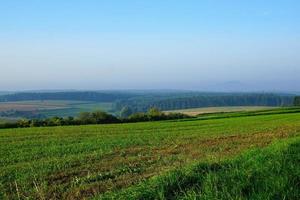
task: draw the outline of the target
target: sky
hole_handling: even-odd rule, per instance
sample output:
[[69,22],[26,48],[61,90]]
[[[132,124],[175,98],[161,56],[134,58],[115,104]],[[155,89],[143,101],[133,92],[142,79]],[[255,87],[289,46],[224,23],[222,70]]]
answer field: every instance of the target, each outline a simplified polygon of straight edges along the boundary
[[0,0],[0,90],[78,89],[83,90],[140,89],[180,89],[210,91],[300,91],[300,0],[148,0],[26,0]]

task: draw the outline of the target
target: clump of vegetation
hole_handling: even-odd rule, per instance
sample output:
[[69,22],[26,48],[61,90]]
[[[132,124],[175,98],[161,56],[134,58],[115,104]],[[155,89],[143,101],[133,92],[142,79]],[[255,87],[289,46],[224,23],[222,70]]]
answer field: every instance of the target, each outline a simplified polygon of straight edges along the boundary
[[136,113],[129,115],[131,112],[125,107],[121,113],[121,117],[117,117],[111,114],[109,114],[103,111],[86,112],[82,112],[76,117],[54,117],[43,119],[22,119],[16,122],[4,123],[0,124],[0,128],[16,128],[33,127],[56,126],[76,125],[99,124],[124,123],[129,122],[138,122],[151,121],[168,120],[175,119],[190,118],[190,116],[184,114],[176,113],[172,113],[166,114],[162,112],[156,108],[150,108],[147,113]]
[[140,112],[135,113],[129,116],[129,117],[123,120],[126,122],[135,122],[148,121],[152,121],[167,120],[178,119],[191,118],[191,116],[185,114],[179,113],[169,113],[167,114],[161,111],[157,108],[156,107],[152,107],[146,113]]
[[33,127],[54,126],[78,125],[97,124],[120,123],[120,121],[118,118],[112,115],[102,111],[96,111],[92,112],[84,112],[80,113],[78,117],[74,118],[75,117],[54,117],[43,119],[23,119],[19,120],[16,122],[5,123],[0,125],[1,128],[16,128]]

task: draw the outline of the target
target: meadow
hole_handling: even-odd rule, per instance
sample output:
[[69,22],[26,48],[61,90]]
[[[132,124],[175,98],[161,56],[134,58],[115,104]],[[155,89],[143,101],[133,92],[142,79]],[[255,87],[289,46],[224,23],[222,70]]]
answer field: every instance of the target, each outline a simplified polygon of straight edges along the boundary
[[255,113],[247,112],[223,114],[223,113],[185,120],[166,121],[119,124],[11,129],[0,130],[0,199],[85,199],[89,198],[100,199],[246,199],[284,199],[299,199],[299,171],[300,115],[299,108],[289,108],[263,111]]

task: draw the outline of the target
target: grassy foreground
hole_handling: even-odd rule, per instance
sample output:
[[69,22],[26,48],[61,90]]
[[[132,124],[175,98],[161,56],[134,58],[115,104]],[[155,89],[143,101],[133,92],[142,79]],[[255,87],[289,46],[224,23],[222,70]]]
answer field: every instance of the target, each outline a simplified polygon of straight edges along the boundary
[[157,177],[137,186],[128,189],[118,193],[109,193],[99,198],[102,199],[116,199],[121,197],[121,199],[180,199],[184,200],[205,199],[275,199],[300,199],[300,137],[291,139],[287,139],[280,142],[276,142],[269,147],[262,149],[257,149],[246,152],[234,159],[230,159],[220,162],[208,162],[196,164],[184,169],[178,169],[170,172],[163,176]]
[[[0,130],[0,199],[67,199],[106,198],[143,199],[147,196],[151,199],[170,199],[179,198],[195,199],[200,198],[213,199],[217,198],[231,199],[254,198],[258,190],[262,190],[261,199],[265,199],[265,195],[287,195],[289,190],[298,195],[294,190],[295,184],[299,179],[299,152],[300,114],[297,110],[290,109],[283,112],[265,112],[255,116],[237,115],[223,117],[214,115],[212,119],[199,120],[167,121],[124,124],[34,128]],[[235,156],[250,149],[265,147],[275,140],[286,141],[266,149],[246,154],[237,158]],[[266,190],[270,185],[274,190]]]

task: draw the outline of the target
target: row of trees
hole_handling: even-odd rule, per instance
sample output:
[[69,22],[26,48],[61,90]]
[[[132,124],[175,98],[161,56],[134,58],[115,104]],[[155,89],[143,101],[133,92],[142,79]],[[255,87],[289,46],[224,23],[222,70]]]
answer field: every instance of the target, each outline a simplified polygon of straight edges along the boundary
[[135,96],[134,94],[122,92],[99,92],[85,91],[79,92],[81,91],[78,91],[74,92],[40,92],[16,93],[12,94],[0,95],[0,102],[20,101],[37,100],[70,100],[75,101],[73,100],[82,101],[86,101],[107,102],[112,102],[116,100],[125,99]]
[[120,100],[115,103],[116,110],[119,110],[125,106],[129,106],[132,112],[144,112],[152,107],[156,107],[162,110],[171,110],[191,108],[201,107],[224,106],[291,106],[293,103],[293,96],[283,96],[271,94],[222,94],[218,95],[201,95],[181,97],[175,97],[177,98],[169,97],[170,98],[146,97],[132,98],[125,100]]
[[300,106],[300,96],[298,96],[294,98],[294,106]]
[[[80,113],[77,117],[55,117],[44,119],[22,119],[14,123],[10,123],[0,124],[0,128],[13,128],[32,127],[55,126],[77,125],[98,124],[123,123],[130,122],[152,121],[163,120],[180,119],[184,118],[188,118],[189,116],[179,113],[172,113],[166,114],[162,112],[156,108],[151,108],[145,113],[139,112],[141,113],[133,113],[129,114],[128,108],[122,109],[123,113],[121,117],[117,117],[102,111],[88,112],[84,112]],[[126,115],[129,116],[125,116],[125,111],[127,110]]]

